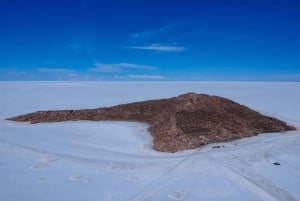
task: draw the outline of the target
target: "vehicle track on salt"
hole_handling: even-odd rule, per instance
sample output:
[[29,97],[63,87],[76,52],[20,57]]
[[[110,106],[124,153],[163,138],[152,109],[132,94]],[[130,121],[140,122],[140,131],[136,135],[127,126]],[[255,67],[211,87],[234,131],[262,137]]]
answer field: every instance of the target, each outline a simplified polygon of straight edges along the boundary
[[[232,176],[232,174],[228,174],[232,179],[240,184],[245,188],[252,193],[256,195],[262,196],[263,195],[262,199],[265,200],[291,201],[298,201],[291,194],[278,186],[276,184],[265,177],[259,174],[255,171],[250,168],[251,164],[247,161],[234,156],[231,160],[226,162],[216,159],[211,155],[206,153],[206,156],[215,164],[225,168],[230,172],[235,174],[236,176]],[[257,195],[256,191],[261,191]],[[245,164],[243,166],[240,164]]]

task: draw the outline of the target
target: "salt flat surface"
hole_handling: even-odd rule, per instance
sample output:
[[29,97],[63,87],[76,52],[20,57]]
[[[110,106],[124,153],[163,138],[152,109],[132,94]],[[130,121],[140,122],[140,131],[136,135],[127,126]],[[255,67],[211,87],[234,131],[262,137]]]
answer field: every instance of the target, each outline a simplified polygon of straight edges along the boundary
[[[173,153],[162,153],[152,150],[152,139],[147,130],[147,124],[131,122],[113,122],[109,121],[99,122],[84,121],[36,124],[21,123],[6,121],[5,118],[38,110],[94,108],[150,99],[167,98],[188,92],[205,93],[226,97],[257,110],[262,113],[275,116],[299,128],[300,124],[300,83],[226,82],[0,82],[0,201],[51,201],[58,200],[87,201],[124,200],[132,201],[147,200],[232,200],[300,200],[300,130],[290,132],[265,134],[250,138],[219,144],[221,148],[215,149],[210,145],[197,149]],[[278,166],[272,164],[279,161]]]

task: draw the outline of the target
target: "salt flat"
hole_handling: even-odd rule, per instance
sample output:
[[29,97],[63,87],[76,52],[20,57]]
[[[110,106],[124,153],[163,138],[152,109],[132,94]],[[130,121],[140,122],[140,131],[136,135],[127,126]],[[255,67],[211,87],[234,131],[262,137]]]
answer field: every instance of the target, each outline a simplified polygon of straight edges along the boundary
[[[89,200],[93,201],[116,200],[300,200],[300,130],[283,133],[264,134],[259,136],[221,144],[221,148],[212,149],[213,145],[208,145],[202,148],[174,153],[162,153],[152,150],[151,136],[147,131],[147,124],[131,122],[93,122],[87,121],[34,124],[9,122],[5,118],[39,110],[93,108],[151,99],[166,98],[189,92],[213,94],[229,98],[267,115],[275,116],[298,128],[300,127],[300,83],[244,82],[0,82],[0,200],[11,201],[23,200],[27,201],[52,200]],[[279,161],[279,167],[272,164]]]

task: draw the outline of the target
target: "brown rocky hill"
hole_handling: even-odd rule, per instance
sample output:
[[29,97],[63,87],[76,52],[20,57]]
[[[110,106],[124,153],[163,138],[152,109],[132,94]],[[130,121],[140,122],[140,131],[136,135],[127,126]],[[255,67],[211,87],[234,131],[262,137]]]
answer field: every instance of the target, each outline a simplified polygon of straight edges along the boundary
[[286,131],[291,130],[295,130],[295,128],[275,118],[271,117],[265,116],[244,106],[222,97],[199,94],[190,93],[167,99],[153,100],[132,103],[103,108],[75,110],[40,111],[7,119],[22,122],[27,121],[32,123],[49,122],[54,122],[74,120],[91,120],[95,121],[108,120],[118,120],[146,122],[150,124],[149,130],[153,138],[155,150],[167,152],[175,152],[181,150],[195,148],[210,143],[226,141],[253,136],[262,133]]

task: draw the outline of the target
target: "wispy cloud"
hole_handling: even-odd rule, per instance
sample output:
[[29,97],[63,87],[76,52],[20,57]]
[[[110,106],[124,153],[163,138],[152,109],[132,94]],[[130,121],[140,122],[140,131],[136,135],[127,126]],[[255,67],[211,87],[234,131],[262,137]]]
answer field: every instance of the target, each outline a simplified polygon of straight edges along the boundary
[[124,69],[130,69],[147,70],[153,70],[157,69],[157,67],[148,65],[144,65],[129,63],[112,63],[110,64],[97,62],[94,65],[94,67],[89,69],[90,70],[96,72],[109,73],[118,72]]
[[165,77],[160,75],[128,75],[128,78],[135,79],[157,79],[155,80],[165,79]]
[[28,72],[21,71],[17,69],[16,70],[8,69],[0,69],[0,81],[13,80],[27,80],[25,79],[29,76]]
[[142,32],[131,34],[131,43],[132,45],[127,46],[124,48],[132,49],[145,50],[161,52],[182,52],[187,50],[187,48],[183,46],[178,46],[176,42],[176,40],[172,39],[175,35],[176,36],[184,34],[182,27],[186,25],[180,22],[173,22],[175,23],[170,23],[156,29],[150,30],[146,30]]
[[155,44],[150,44],[152,45],[142,46],[133,46],[128,48],[132,49],[147,50],[148,50],[164,52],[181,52],[186,51],[187,48],[182,46],[167,45]]
[[73,36],[70,41],[68,41],[67,45],[66,43],[66,47],[75,53],[85,54],[90,55],[94,52],[95,42],[92,41],[89,37],[85,36]]
[[282,81],[299,82],[300,80],[300,73],[292,73],[290,74],[283,74],[273,75],[269,75],[268,79],[266,80],[278,81]]
[[37,69],[39,72],[46,73],[74,73],[75,71],[71,69],[63,68],[39,68]]
[[21,76],[25,76],[27,73],[28,72],[20,71],[7,71],[6,73],[9,75]]
[[156,29],[151,30],[147,30],[137,33],[131,34],[131,38],[136,39],[149,40],[160,36],[166,34],[171,31],[174,30],[177,25],[177,23],[170,23]]
[[69,75],[68,73],[68,77],[74,77],[72,78],[78,77],[78,74],[74,73],[70,73]]

